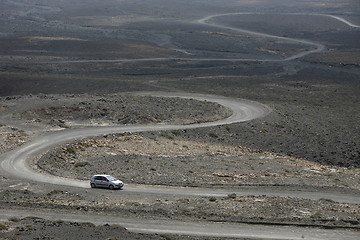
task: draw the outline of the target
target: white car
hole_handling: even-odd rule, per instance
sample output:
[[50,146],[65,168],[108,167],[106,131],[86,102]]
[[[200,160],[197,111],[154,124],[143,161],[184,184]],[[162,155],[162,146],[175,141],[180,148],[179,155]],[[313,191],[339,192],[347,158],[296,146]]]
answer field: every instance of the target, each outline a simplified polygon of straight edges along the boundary
[[90,184],[91,188],[101,187],[102,188],[108,188],[112,190],[115,189],[122,189],[124,185],[125,184],[121,181],[110,175],[100,174],[102,175],[96,175],[92,176],[90,180]]

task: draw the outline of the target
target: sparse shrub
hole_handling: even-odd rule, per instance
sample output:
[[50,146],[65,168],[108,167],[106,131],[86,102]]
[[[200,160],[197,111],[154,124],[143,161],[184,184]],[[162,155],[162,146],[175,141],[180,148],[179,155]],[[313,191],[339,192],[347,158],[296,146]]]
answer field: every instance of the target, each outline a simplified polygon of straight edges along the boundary
[[74,155],[76,154],[76,149],[73,147],[67,147],[65,150],[66,152]]
[[179,130],[172,130],[171,133],[176,136],[177,136],[181,135],[181,131]]
[[34,216],[28,216],[21,219],[24,220],[36,220],[41,219],[41,218]]
[[21,220],[19,218],[15,217],[11,217],[7,220],[14,222],[18,222]]
[[168,211],[166,209],[162,208],[158,208],[154,210],[154,213],[161,215],[167,215],[168,213]]
[[160,135],[165,138],[172,140],[175,138],[167,133],[163,132],[160,134]]
[[309,217],[316,219],[321,218],[321,213],[318,211],[316,212]]
[[81,226],[86,227],[95,227],[95,224],[94,224],[90,222],[84,222],[80,223]]
[[75,167],[84,167],[88,165],[92,165],[88,162],[77,162],[79,163],[75,163],[74,166]]
[[111,224],[110,227],[110,229],[116,229],[121,228],[119,225],[115,224]]
[[178,236],[174,234],[166,233],[164,234],[160,234],[160,236],[166,240],[177,240],[178,238]]
[[217,200],[216,197],[211,197],[210,196],[209,201],[214,202]]
[[8,226],[4,224],[0,223],[0,231],[4,231],[8,230]]
[[29,136],[25,131],[21,130],[19,132],[20,136],[24,137],[28,137]]
[[269,132],[268,131],[267,129],[263,128],[262,128],[260,132],[265,133]]
[[63,190],[59,190],[55,189],[57,190],[52,190],[51,192],[47,193],[48,196],[57,194],[61,194],[65,192]]
[[232,194],[228,194],[228,198],[231,199],[235,199],[237,197],[236,193],[230,193]]
[[218,138],[218,135],[214,133],[209,132],[211,133],[207,134],[212,138]]

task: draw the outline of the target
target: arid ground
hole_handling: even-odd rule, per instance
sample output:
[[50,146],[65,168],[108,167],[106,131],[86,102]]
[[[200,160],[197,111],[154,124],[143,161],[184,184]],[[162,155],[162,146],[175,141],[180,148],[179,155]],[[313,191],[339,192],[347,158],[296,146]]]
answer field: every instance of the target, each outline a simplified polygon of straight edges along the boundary
[[[327,198],[310,199],[285,196],[243,195],[230,194],[225,197],[173,196],[157,196],[126,192],[126,184],[134,184],[176,187],[220,188],[229,189],[256,187],[269,191],[282,189],[289,190],[360,195],[360,27],[360,4],[351,0],[289,1],[274,0],[244,1],[196,0],[188,3],[178,0],[88,1],[0,0],[0,154],[5,154],[51,131],[61,131],[87,126],[129,125],[134,124],[190,124],[214,121],[229,117],[232,111],[214,103],[189,99],[136,96],[128,93],[142,91],[182,92],[210,94],[256,101],[269,106],[272,111],[267,116],[246,122],[213,127],[181,130],[116,133],[82,139],[60,145],[37,157],[32,167],[43,173],[69,178],[87,180],[95,173],[106,173],[116,176],[125,182],[124,191],[114,191],[50,185],[18,179],[0,171],[0,209],[28,210],[130,217],[135,218],[242,223],[340,228],[358,232],[360,227],[360,203],[340,203]],[[0,239],[94,239],[206,239],[199,236],[189,236],[170,234],[143,234],[130,232],[119,226],[49,220],[28,216],[24,218],[14,217],[0,221]],[[285,60],[299,53],[316,49],[316,45],[288,39],[302,39],[325,46],[323,50],[291,60]],[[341,17],[354,25],[350,25],[328,15]],[[235,29],[240,29],[263,34],[240,32]],[[198,21],[209,16],[214,16],[206,22]]]

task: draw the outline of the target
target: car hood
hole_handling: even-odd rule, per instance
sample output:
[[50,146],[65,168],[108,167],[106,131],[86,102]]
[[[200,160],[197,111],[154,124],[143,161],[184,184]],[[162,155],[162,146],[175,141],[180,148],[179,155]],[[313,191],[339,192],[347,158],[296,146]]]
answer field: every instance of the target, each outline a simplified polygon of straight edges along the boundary
[[123,184],[123,182],[119,180],[114,180],[116,181],[112,181],[112,183],[117,184]]

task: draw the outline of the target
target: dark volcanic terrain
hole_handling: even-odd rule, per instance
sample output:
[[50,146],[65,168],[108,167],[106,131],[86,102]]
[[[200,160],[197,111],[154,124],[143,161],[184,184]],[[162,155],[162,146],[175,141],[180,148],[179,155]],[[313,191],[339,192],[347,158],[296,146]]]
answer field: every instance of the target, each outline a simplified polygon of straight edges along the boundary
[[[289,1],[275,0],[244,1],[196,0],[188,3],[178,0],[86,1],[0,0],[0,154],[4,154],[42,136],[48,131],[69,130],[85,126],[99,126],[141,124],[189,124],[215,121],[230,116],[232,111],[214,103],[189,99],[136,96],[128,92],[151,91],[201,93],[253,100],[267,105],[273,110],[268,116],[246,122],[198,129],[112,134],[82,139],[60,145],[37,157],[32,167],[46,174],[84,180],[96,173],[108,173],[118,177],[127,184],[157,185],[175,187],[224,188],[257,187],[269,190],[278,189],[360,195],[360,42],[360,4],[352,0]],[[0,209],[13,209],[40,210],[52,212],[124,216],[133,218],[285,225],[339,228],[360,231],[360,203],[341,203],[328,199],[307,199],[294,197],[257,195],[239,196],[234,193],[224,197],[142,195],[128,192],[46,185],[35,182],[26,182],[0,171]],[[202,239],[206,238],[167,234],[148,235],[129,232],[120,226],[47,220],[34,217],[20,218],[14,217],[0,222],[0,239],[73,239],[76,232],[76,239]],[[316,49],[317,44],[323,46],[323,50],[287,61],[292,56]]]

